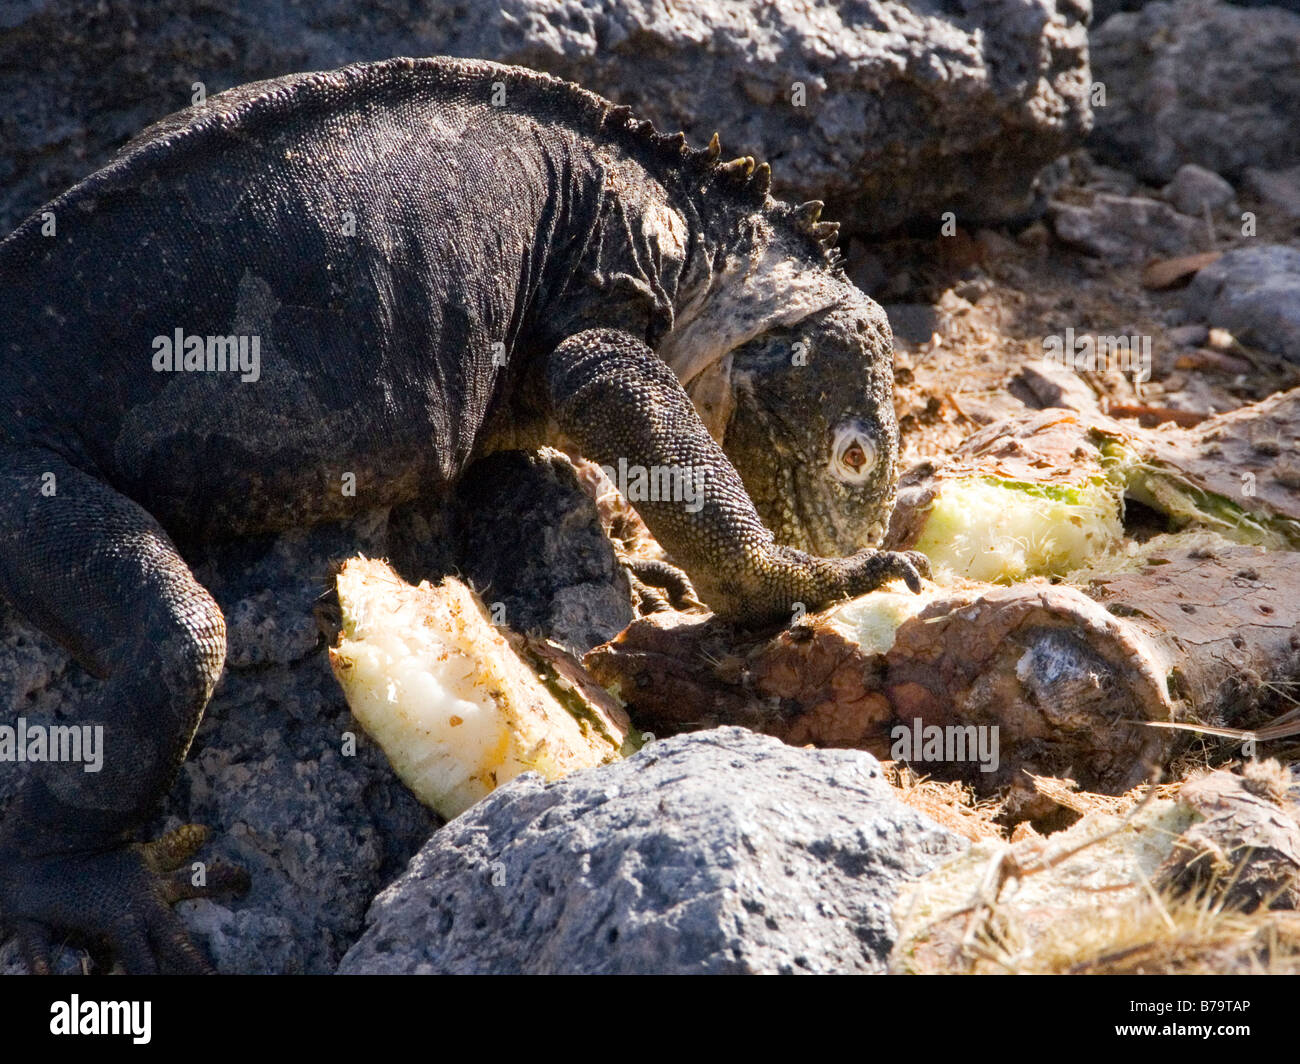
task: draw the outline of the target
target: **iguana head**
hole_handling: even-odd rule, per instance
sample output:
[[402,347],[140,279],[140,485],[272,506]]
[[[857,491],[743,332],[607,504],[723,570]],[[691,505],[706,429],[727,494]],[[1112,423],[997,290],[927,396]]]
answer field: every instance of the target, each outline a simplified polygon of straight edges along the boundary
[[770,197],[771,170],[748,156],[722,163],[717,134],[703,150],[690,151],[683,134],[663,136],[622,107],[609,107],[601,124],[664,183],[620,175],[621,233],[638,246],[616,268],[604,262],[593,272],[627,282],[623,287],[653,296],[657,307],[655,349],[682,382],[706,426],[730,458],[765,523],[781,543],[824,556],[842,556],[880,542],[892,508],[898,456],[897,426],[892,404],[892,338],[883,310],[847,280],[834,247],[839,225],[820,221],[821,201],[792,205]]
[[846,279],[830,249],[837,227],[818,221],[820,203],[793,207],[767,200],[761,209],[742,218],[709,273],[692,287],[659,351],[684,384],[704,422],[729,456],[764,522],[781,543],[824,556],[841,556],[880,542],[893,505],[898,455],[898,430],[892,403],[893,362],[892,339],[884,311]]
[[880,542],[893,506],[898,454],[898,432],[892,401],[892,345],[883,310],[856,291],[841,303],[794,324],[771,329],[731,352],[733,405],[722,443],[764,522],[779,542],[822,556],[844,555]]

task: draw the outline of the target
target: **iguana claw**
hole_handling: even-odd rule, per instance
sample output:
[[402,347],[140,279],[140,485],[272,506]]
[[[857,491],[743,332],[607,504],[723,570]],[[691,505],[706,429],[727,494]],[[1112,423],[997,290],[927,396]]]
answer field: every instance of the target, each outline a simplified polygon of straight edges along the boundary
[[901,579],[914,594],[922,591],[922,578],[929,578],[931,574],[930,563],[926,556],[916,551],[897,552],[867,550],[846,560],[850,563],[859,562],[849,573],[847,591],[849,595],[865,594],[895,579]]
[[[688,575],[681,569],[667,562],[656,559],[627,557],[622,561],[645,608],[648,599],[653,606],[645,612],[656,612],[665,608],[686,611],[706,608],[699,599]],[[659,593],[655,589],[661,589],[668,594]]]
[[14,922],[24,960],[32,974],[50,973],[53,936],[56,931],[79,940],[104,943],[129,974],[210,974],[214,970],[192,942],[171,905],[183,899],[243,893],[249,886],[248,874],[238,866],[217,862],[204,866],[186,863],[208,838],[208,830],[192,823],[168,833],[152,843],[126,845],[97,852],[60,853],[34,856],[14,852],[0,853],[0,909]]

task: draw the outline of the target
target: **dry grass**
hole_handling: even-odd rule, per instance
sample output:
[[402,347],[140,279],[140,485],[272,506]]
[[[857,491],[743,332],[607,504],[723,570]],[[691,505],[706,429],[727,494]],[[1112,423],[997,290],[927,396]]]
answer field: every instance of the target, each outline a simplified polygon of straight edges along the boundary
[[885,761],[881,763],[886,780],[896,789],[901,800],[955,833],[973,842],[1004,837],[1005,830],[997,821],[1004,811],[1001,798],[977,799],[972,789],[964,783],[938,781],[916,775],[908,765],[902,762]]
[[1212,891],[1200,898],[1172,899],[1155,895],[1146,901],[1123,907],[1115,917],[1102,921],[1085,912],[1055,923],[1037,936],[1020,963],[1020,971],[1049,974],[1300,974],[1300,913],[1263,911],[1251,914],[1225,909],[1209,901]]
[[[1249,914],[1223,905],[1240,870],[1211,881],[1199,892],[1176,897],[1155,890],[1155,872],[1181,831],[1197,818],[1173,801],[1181,783],[1140,788],[1118,797],[1078,792],[1069,781],[1031,776],[1035,790],[1085,818],[1068,831],[1045,838],[1020,825],[1009,844],[985,840],[969,854],[921,880],[895,913],[902,931],[893,962],[894,971],[931,974],[1300,974],[1300,912],[1260,910]],[[1276,782],[1288,777],[1280,765],[1268,763]],[[931,799],[955,795],[929,784]]]

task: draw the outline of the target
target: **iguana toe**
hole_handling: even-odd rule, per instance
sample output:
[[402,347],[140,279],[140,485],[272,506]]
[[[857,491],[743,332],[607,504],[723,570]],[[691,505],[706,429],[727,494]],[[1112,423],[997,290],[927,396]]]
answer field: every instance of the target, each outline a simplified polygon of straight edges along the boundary
[[33,975],[51,972],[51,946],[56,932],[75,939],[107,945],[109,953],[131,974],[207,974],[214,970],[193,943],[171,905],[181,899],[242,893],[249,885],[247,873],[226,863],[186,863],[207,839],[207,830],[188,824],[150,843],[126,845],[99,851],[33,855],[5,852],[0,880],[0,909],[14,922],[25,962]]
[[922,578],[930,576],[929,560],[917,551],[898,552],[869,550],[860,552],[847,560],[850,566],[847,591],[848,595],[860,595],[876,589],[895,579],[901,579],[914,594],[922,590]]
[[663,560],[643,558],[625,558],[624,563],[644,602],[647,597],[646,592],[656,588],[666,591],[667,595],[651,595],[651,601],[658,600],[656,610],[667,607],[681,611],[686,611],[705,608],[687,574],[679,568]]

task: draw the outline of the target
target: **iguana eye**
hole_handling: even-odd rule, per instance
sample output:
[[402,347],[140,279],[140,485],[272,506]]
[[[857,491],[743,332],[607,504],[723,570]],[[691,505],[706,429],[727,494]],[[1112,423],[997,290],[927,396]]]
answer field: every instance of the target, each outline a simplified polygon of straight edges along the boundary
[[832,445],[830,465],[830,473],[842,482],[853,485],[867,483],[878,459],[878,449],[874,441],[861,423],[856,421],[842,425],[836,429]]

